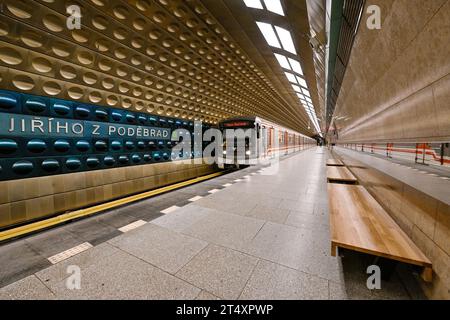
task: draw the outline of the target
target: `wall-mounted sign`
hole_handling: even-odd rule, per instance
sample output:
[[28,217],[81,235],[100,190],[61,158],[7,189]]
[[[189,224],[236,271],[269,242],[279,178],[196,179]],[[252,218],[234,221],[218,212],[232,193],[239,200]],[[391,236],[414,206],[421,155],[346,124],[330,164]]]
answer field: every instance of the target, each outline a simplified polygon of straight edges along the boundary
[[171,128],[164,128],[106,123],[91,121],[76,120],[13,114],[0,113],[0,135],[46,137],[89,138],[125,138],[140,139],[171,140]]
[[[184,129],[191,133],[192,141],[194,136],[194,123],[186,120],[162,117],[128,110],[76,103],[76,102],[9,91],[0,90],[0,180],[7,180],[112,168],[117,167],[157,163],[197,156],[188,151],[181,155],[174,155],[172,149],[182,138],[177,135],[177,129]],[[208,130],[205,125],[202,130]]]

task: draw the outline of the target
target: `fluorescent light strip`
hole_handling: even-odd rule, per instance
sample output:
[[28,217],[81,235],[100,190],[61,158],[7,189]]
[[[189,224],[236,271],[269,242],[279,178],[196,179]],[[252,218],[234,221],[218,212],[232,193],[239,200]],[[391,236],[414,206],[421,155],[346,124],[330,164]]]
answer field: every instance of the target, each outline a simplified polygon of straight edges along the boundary
[[248,7],[258,9],[263,9],[263,7],[260,1],[261,0],[244,0],[245,5]]
[[284,11],[281,4],[280,0],[264,0],[265,5],[268,10],[274,13],[284,16]]
[[283,28],[276,26],[275,27],[276,31],[281,42],[284,50],[288,51],[296,55],[297,54],[293,40],[290,32],[287,30]]
[[281,46],[271,24],[261,22],[257,22],[257,24],[264,37],[269,45],[273,47],[280,48],[281,48]]

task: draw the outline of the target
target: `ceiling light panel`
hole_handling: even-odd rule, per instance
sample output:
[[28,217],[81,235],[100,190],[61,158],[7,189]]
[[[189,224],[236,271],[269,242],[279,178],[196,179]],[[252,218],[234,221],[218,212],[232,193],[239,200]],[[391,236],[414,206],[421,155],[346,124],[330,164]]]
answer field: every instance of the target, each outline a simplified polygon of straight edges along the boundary
[[302,92],[305,96],[310,97],[310,94],[308,90],[304,89],[302,89]]
[[302,78],[298,76],[296,76],[297,82],[302,86],[306,88],[308,87],[306,81]]
[[273,47],[280,48],[281,48],[280,42],[279,42],[277,37],[271,24],[261,22],[257,22],[257,24],[264,37],[269,45]]
[[294,74],[287,72],[285,72],[286,76],[291,83],[297,84],[297,80]]
[[301,88],[297,85],[292,85],[293,89],[298,93],[301,93]]
[[283,28],[276,26],[275,27],[276,31],[281,42],[284,50],[296,55],[297,54],[293,40],[290,32],[287,30]]
[[267,9],[268,10],[274,13],[284,16],[284,11],[282,6],[280,0],[264,0],[265,5]]
[[287,58],[284,56],[280,54],[275,53],[275,56],[282,68],[291,70],[291,67],[289,63]]
[[288,59],[293,71],[301,75],[303,75],[303,72],[301,66],[299,62],[293,59],[290,58]]
[[258,9],[263,9],[263,8],[262,4],[260,0],[244,0],[245,5],[248,7]]

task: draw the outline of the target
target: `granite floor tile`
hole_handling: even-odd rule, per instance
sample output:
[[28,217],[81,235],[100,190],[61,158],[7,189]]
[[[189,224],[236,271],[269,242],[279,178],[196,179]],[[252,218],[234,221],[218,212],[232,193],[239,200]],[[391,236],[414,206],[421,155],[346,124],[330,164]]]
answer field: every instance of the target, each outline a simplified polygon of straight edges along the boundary
[[155,299],[155,300],[166,299],[170,300],[177,299],[194,299],[199,295],[200,290],[192,285],[173,276],[123,251],[119,251],[100,260],[94,262],[89,266],[81,271],[81,285],[79,290],[71,290],[67,288],[65,279],[56,283],[48,284],[58,299],[78,299],[125,300],[136,299],[140,300]]
[[267,261],[260,260],[239,299],[248,300],[315,300],[319,299],[323,300],[329,298],[328,281],[314,276]]
[[285,199],[279,203],[279,208],[282,209],[297,211],[308,212],[314,213],[314,204],[309,202],[305,202],[301,200],[299,201]]
[[241,250],[251,255],[265,259],[295,269],[327,279],[338,282],[342,281],[342,269],[339,258],[331,257],[329,253],[328,241],[325,246],[321,243],[317,243],[313,236],[315,232],[311,230],[296,228],[271,222],[267,222],[257,235],[249,242],[242,246]]
[[136,217],[139,219],[148,222],[150,222],[163,216],[163,215],[165,215],[160,212],[148,212],[139,217]]
[[329,281],[329,299],[332,300],[349,300],[348,295],[346,291],[345,283],[338,283],[331,281]]
[[127,233],[108,241],[108,243],[149,263],[170,273],[175,273],[203,249],[207,246],[207,243],[153,224],[148,224],[134,231]]
[[175,204],[182,201],[186,201],[190,198],[188,197],[182,199],[180,198],[174,199],[176,198],[170,198],[158,200],[154,202],[152,202],[152,206],[156,211],[160,211],[175,205],[177,205]]
[[216,296],[226,299],[237,299],[241,293],[256,265],[258,259],[227,248],[210,245],[193,259],[175,275],[185,280],[192,284],[209,292]]
[[300,228],[305,228],[324,233],[329,233],[328,221],[317,215],[295,211],[289,211],[288,215],[284,222],[284,224]]
[[252,240],[264,224],[264,221],[262,220],[230,214],[215,210],[208,212],[209,214],[183,231],[183,233],[212,243],[239,250],[243,245]]
[[24,240],[20,240],[4,244],[0,246],[0,287],[2,287],[12,283],[28,276],[51,265],[49,261],[35,250],[26,242]]
[[252,200],[244,200],[243,198],[239,199],[233,198],[221,201],[216,198],[206,197],[196,202],[196,206],[201,206],[207,208],[219,210],[221,211],[243,216],[247,214],[255,208],[258,203]]
[[75,266],[79,267],[81,271],[96,263],[99,263],[108,257],[121,251],[105,242],[67,259],[61,262],[43,269],[35,274],[42,282],[49,286],[53,286],[62,281],[71,275],[69,268],[69,266]]
[[202,290],[198,296],[197,296],[195,300],[201,300],[205,301],[210,300],[220,300],[220,298],[204,290]]
[[198,206],[194,204],[190,204],[173,212],[169,215],[164,215],[152,221],[151,223],[175,231],[182,232],[192,226],[192,225],[197,223],[208,215],[215,212],[214,210]]
[[106,241],[121,234],[122,233],[115,228],[91,219],[87,219],[89,220],[85,220],[72,223],[65,227],[64,229],[75,235],[76,237],[84,240],[84,242],[88,242],[94,246],[101,243]]
[[34,275],[31,275],[27,277],[20,280],[0,289],[0,300],[51,300],[56,298],[51,291]]
[[107,212],[103,214],[99,214],[99,215],[94,218],[99,222],[118,229],[140,219],[134,216],[130,215],[126,212],[120,211],[114,211],[110,212]]
[[250,212],[245,216],[256,218],[257,219],[269,221],[281,224],[285,222],[290,212],[289,210],[265,206],[263,205],[258,205]]
[[273,262],[279,262],[283,256],[290,256],[292,248],[296,248],[296,252],[308,252],[312,249],[311,244],[305,241],[303,235],[304,230],[271,222],[267,222],[257,234],[241,247],[243,251],[254,256],[269,260]]
[[160,214],[158,210],[152,206],[148,205],[142,205],[140,206],[134,206],[126,207],[124,211],[122,212],[126,214],[134,217],[138,219],[156,214]]
[[310,274],[318,276],[325,279],[339,283],[343,283],[345,281],[344,278],[343,269],[340,257],[333,257],[316,253],[311,252],[296,254],[292,257],[287,257],[285,256],[280,259],[280,263],[290,266],[294,268]]
[[48,258],[56,254],[67,250],[81,244],[85,242],[83,239],[68,231],[66,231],[64,227],[59,227],[54,229],[53,229],[42,232],[36,235],[31,236],[25,239],[25,240],[32,249],[37,252],[44,257]]

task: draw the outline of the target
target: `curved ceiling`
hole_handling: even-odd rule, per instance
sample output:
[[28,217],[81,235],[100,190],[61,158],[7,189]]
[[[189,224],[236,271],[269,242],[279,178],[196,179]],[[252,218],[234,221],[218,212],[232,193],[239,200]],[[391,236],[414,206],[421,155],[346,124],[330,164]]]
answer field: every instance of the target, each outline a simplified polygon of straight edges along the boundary
[[[260,33],[255,35],[257,29],[254,18],[241,0],[156,0],[135,0],[45,1],[5,0],[0,23],[0,84],[1,88],[139,111],[215,123],[223,119],[239,115],[257,115],[308,135],[314,135],[314,129],[287,79]],[[302,65],[314,105],[318,105],[312,57],[305,34],[309,32],[305,6],[293,5],[294,1],[286,1],[285,6],[292,7],[301,32],[293,31],[296,44],[302,58]],[[81,7],[81,30],[70,30],[66,27],[67,7],[74,4]],[[287,27],[292,20],[287,19],[279,22]]]
[[[313,57],[313,51],[309,43],[310,37],[310,26],[308,14],[308,7],[306,1],[290,0],[281,0],[284,15],[266,10],[266,1],[250,1],[250,3],[260,3],[256,8],[246,7],[244,0],[202,0],[204,4],[247,53],[270,81],[279,95],[286,101],[287,107],[283,110],[276,110],[275,119],[279,118],[282,113],[289,113],[295,115],[297,124],[292,128],[310,135],[317,133],[322,125],[316,120],[318,130],[316,130],[313,121],[304,108],[308,104],[320,122],[323,117],[323,95],[318,95],[322,87],[317,87],[315,63]],[[291,72],[281,67],[279,62],[274,54],[279,54],[300,62],[302,71],[300,77],[306,82],[311,101],[299,100],[298,88],[293,90],[292,82],[286,77],[286,71]],[[289,31],[292,37],[296,50],[296,54],[289,52],[282,47],[278,48],[274,45],[270,46],[258,27],[257,22],[273,25],[275,29],[279,27]],[[324,15],[318,15],[313,18],[324,20]]]

